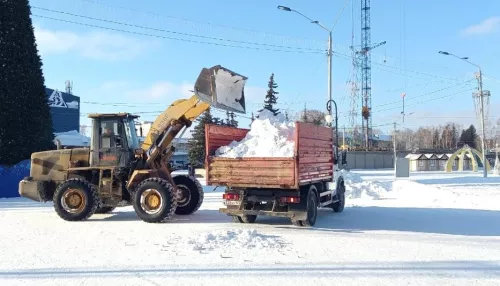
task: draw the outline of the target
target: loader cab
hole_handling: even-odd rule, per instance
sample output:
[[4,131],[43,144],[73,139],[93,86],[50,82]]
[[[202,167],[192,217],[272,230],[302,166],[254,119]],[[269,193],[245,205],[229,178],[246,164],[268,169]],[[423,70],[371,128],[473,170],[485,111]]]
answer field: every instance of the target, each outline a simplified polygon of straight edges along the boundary
[[127,113],[120,113],[116,114],[92,114],[88,116],[92,119],[91,150],[90,167],[126,167],[133,157],[134,150],[139,148],[139,141],[136,132],[134,119],[138,117]]

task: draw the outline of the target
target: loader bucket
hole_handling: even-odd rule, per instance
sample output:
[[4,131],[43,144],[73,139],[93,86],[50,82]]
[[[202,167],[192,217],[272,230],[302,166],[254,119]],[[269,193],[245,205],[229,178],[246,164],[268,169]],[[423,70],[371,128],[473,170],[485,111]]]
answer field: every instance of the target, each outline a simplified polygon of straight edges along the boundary
[[245,99],[244,92],[244,87],[246,83],[247,77],[238,74],[219,65],[209,68],[203,68],[195,84],[194,91],[195,95],[201,100],[208,103],[215,108],[216,108],[239,113],[246,113]]

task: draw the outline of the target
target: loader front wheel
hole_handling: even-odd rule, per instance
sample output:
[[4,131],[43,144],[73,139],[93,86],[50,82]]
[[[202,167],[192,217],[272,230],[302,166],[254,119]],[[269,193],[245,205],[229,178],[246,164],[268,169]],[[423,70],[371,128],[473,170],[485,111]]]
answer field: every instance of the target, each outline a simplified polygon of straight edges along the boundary
[[203,202],[204,196],[203,188],[196,178],[191,176],[181,175],[173,177],[174,182],[176,185],[179,192],[178,193],[177,202],[178,200],[176,211],[175,209],[175,214],[180,215],[188,215],[193,213],[197,211],[200,207]]
[[53,201],[56,213],[63,219],[67,221],[79,221],[86,220],[94,214],[99,205],[99,198],[96,189],[86,180],[78,178],[72,178],[59,185],[54,194]]
[[139,218],[148,223],[161,223],[167,221],[172,217],[177,206],[177,202],[173,186],[167,181],[163,179],[154,177],[143,180],[137,187],[134,193],[133,207]]

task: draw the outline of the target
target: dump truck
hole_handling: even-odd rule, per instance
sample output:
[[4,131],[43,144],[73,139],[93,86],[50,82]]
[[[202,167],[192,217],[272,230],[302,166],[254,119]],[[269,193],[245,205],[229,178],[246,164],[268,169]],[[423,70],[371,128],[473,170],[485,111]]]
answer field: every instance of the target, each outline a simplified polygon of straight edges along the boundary
[[128,113],[98,113],[89,115],[92,121],[91,141],[90,148],[57,149],[32,153],[30,175],[19,182],[19,194],[23,197],[39,202],[52,202],[56,213],[65,221],[81,221],[87,219],[96,213],[108,213],[117,207],[132,205],[139,218],[146,222],[153,223],[166,222],[174,215],[188,215],[197,211],[203,202],[204,197],[203,188],[195,177],[182,175],[172,176],[167,164],[175,151],[173,140],[177,135],[181,136],[194,120],[211,107],[245,114],[244,88],[247,78],[217,64],[211,68],[203,68],[194,86],[194,95],[187,99],[179,99],[173,102],[156,118],[143,142],[139,142],[135,125],[138,116]]
[[293,157],[246,157],[236,158],[216,157],[215,152],[219,147],[228,145],[233,141],[241,141],[249,131],[248,129],[220,126],[207,124],[205,128],[206,146],[206,157],[205,168],[207,185],[226,187],[223,197],[224,207],[218,210],[232,217],[234,222],[243,223],[253,223],[258,216],[273,216],[290,218],[291,222],[297,226],[313,226],[316,222],[318,208],[324,207],[329,208],[338,213],[343,211],[345,203],[345,183],[337,167],[336,149],[333,143],[332,129],[325,126],[318,126],[311,123],[295,122],[294,140],[295,146]]

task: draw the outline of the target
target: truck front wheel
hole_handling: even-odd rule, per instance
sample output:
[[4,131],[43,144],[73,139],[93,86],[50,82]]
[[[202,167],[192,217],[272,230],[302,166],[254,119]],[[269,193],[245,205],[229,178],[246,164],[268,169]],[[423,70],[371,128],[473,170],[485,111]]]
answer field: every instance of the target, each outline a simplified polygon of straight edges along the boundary
[[345,202],[345,187],[344,183],[341,183],[338,189],[337,194],[338,201],[332,204],[332,207],[334,211],[339,213],[343,211],[344,210]]

